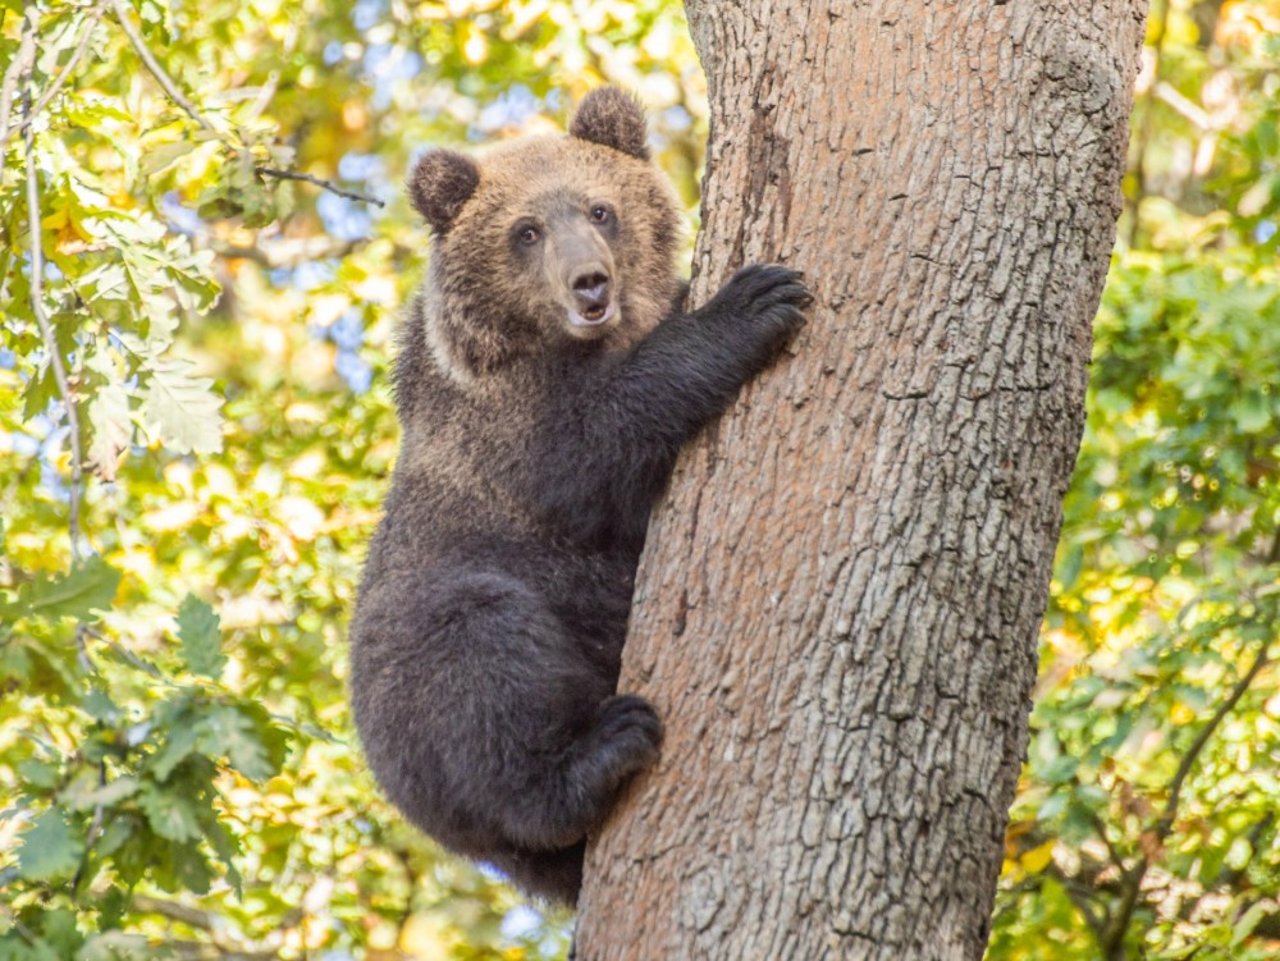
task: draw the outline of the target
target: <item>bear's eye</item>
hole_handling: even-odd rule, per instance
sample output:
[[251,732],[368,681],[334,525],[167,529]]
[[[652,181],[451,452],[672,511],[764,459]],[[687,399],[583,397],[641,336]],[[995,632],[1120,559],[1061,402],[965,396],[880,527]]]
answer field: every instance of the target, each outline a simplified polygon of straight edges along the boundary
[[597,223],[606,223],[611,219],[612,213],[608,206],[601,204],[597,204],[591,208],[590,214],[591,220]]
[[537,242],[541,236],[540,231],[535,227],[530,225],[526,225],[517,229],[517,236],[520,242],[525,245],[531,245]]

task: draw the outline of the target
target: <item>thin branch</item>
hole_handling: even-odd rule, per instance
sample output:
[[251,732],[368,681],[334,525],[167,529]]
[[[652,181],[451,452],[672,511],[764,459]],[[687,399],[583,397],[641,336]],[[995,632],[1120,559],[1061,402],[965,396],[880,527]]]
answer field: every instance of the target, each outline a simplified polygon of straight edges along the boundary
[[1111,861],[1120,872],[1122,877],[1128,871],[1122,856],[1114,845],[1103,822],[1096,812],[1090,811],[1090,818],[1095,831],[1104,843],[1108,851]]
[[[71,890],[73,897],[78,892],[90,859],[93,846],[96,842],[101,832],[104,813],[104,806],[99,802],[95,807],[85,844],[84,852],[71,883]],[[106,786],[107,782],[106,761],[99,761],[98,766],[99,779],[98,784],[100,789]],[[77,634],[78,640],[83,644],[83,625],[79,625]]]
[[[0,130],[8,131],[9,127],[9,120],[19,80],[31,72],[34,61],[39,12],[34,4],[27,9],[18,51],[5,73],[0,85]],[[0,178],[4,177],[5,153],[4,149],[8,139],[6,135],[4,143],[0,143]]]
[[269,74],[265,84],[260,88],[251,105],[246,117],[246,123],[250,123],[258,118],[271,102],[278,88],[281,74],[279,70],[272,70]]
[[175,902],[154,898],[136,893],[131,900],[131,910],[141,913],[155,914],[187,925],[192,928],[212,932],[215,928],[214,917],[206,911]]
[[[1269,639],[1264,641],[1254,662],[1246,673],[1233,687],[1228,697],[1203,727],[1182,759],[1170,784],[1170,795],[1153,829],[1158,842],[1163,842],[1170,834],[1180,801],[1182,787],[1207,743],[1225,718],[1241,699],[1268,661]],[[1123,958],[1123,942],[1133,915],[1145,876],[1150,864],[1150,857],[1145,853],[1123,879],[1124,891],[1121,902],[1100,941],[1106,961],[1116,961]]]
[[[111,0],[115,15],[129,40],[147,68],[172,101],[183,109],[198,124],[207,131],[218,133],[197,106],[191,102],[161,65],[125,12],[123,0]],[[338,196],[380,207],[387,206],[384,202],[373,196],[340,187],[331,181],[293,170],[281,170],[272,166],[256,166],[255,170],[264,177],[273,177],[280,180],[303,180]],[[277,78],[273,74],[265,88],[269,98],[275,91],[275,83]],[[243,152],[243,148],[228,142],[230,147],[239,152]],[[219,133],[226,142],[228,138]]]
[[111,0],[112,10],[123,31],[141,60],[171,100],[185,111],[201,128],[213,131],[213,126],[200,112],[193,102],[183,94],[177,85],[160,64],[147,46],[143,38],[129,16],[122,0]]
[[1045,873],[1057,880],[1096,937],[1101,940],[1107,920],[1098,914],[1089,900],[1089,891],[1076,880],[1068,876],[1050,861]]
[[[30,291],[32,307],[67,415],[71,453],[71,479],[69,491],[69,526],[71,554],[74,562],[80,561],[79,527],[82,486],[82,459],[78,410],[52,327],[44,309],[43,296],[43,274],[44,270],[41,217],[39,204],[38,177],[34,156],[34,133],[32,125],[27,125],[25,136],[27,210],[31,241],[31,270]],[[30,118],[30,92],[25,97],[26,116]]]
[[1217,728],[1244,695],[1268,661],[1269,640],[1263,642],[1255,661],[1248,671],[1234,686],[1229,697],[1218,709],[1201,730],[1180,763],[1170,786],[1170,795],[1163,812],[1156,826],[1157,838],[1162,842],[1169,835],[1177,810],[1183,785],[1199,756]]
[[0,152],[6,146],[11,136],[25,133],[27,128],[61,89],[87,49],[94,29],[104,12],[98,5],[90,11],[82,26],[79,40],[71,55],[47,89],[41,95],[30,112],[21,122],[10,128],[7,122],[7,114],[0,125]]
[[1155,92],[1162,80],[1164,64],[1163,51],[1170,11],[1170,0],[1165,0],[1156,34],[1152,39],[1153,55],[1153,76],[1137,138],[1137,154],[1134,173],[1136,194],[1132,203],[1132,219],[1129,225],[1128,245],[1131,250],[1135,247],[1139,230],[1140,206],[1146,194],[1147,186],[1146,160],[1149,143],[1153,134]]
[[180,940],[164,940],[158,946],[163,956],[176,958],[180,961],[281,961],[281,955],[276,951],[270,949],[254,950],[243,950],[218,944]]
[[255,167],[255,171],[262,175],[282,179],[308,182],[344,198],[375,205],[380,208],[385,206],[385,202],[370,195],[341,188],[329,181],[306,174],[262,166]]
[[220,918],[211,912],[172,901],[136,894],[131,899],[130,910],[140,913],[157,915],[207,933],[211,936],[211,943],[197,942],[165,942],[170,946],[177,947],[186,956],[194,958],[213,957],[243,961],[277,961],[279,954],[274,949],[236,943],[225,936]]
[[1203,109],[1183,95],[1179,91],[1166,81],[1162,81],[1154,85],[1153,95],[1165,103],[1203,133],[1214,131],[1214,122]]
[[[171,100],[186,112],[201,128],[218,133],[190,99],[183,94],[176,83],[163,68],[147,46],[144,39],[127,15],[122,0],[110,0],[116,17],[138,55]],[[308,182],[344,198],[384,207],[384,202],[370,195],[344,189],[329,181],[308,174],[257,165],[256,172],[261,175],[282,179]],[[235,144],[231,144],[233,149],[240,150]],[[272,89],[272,84],[269,80],[268,89]]]

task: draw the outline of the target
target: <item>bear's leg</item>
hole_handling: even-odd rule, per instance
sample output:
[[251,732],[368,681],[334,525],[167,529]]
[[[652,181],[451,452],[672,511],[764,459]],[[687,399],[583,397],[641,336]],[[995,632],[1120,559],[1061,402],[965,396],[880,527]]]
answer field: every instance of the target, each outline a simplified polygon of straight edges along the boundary
[[[624,781],[657,758],[662,726],[651,706],[637,696],[613,696],[616,679],[611,670],[585,655],[590,642],[573,635],[534,586],[495,566],[458,568],[423,585],[378,585],[389,594],[370,610],[395,610],[394,617],[372,618],[360,626],[353,687],[367,753],[388,794],[415,822],[449,846],[486,861],[513,851],[558,853],[579,843],[605,816]],[[570,882],[564,880],[551,895],[563,899]]]

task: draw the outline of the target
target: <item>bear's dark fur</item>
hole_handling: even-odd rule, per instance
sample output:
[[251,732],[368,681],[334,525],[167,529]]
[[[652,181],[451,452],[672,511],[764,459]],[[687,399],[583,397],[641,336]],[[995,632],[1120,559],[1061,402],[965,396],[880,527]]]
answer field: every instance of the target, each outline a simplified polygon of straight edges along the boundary
[[371,546],[352,628],[352,695],[357,726],[372,769],[387,795],[413,823],[455,852],[495,865],[532,894],[572,904],[579,890],[585,837],[604,818],[624,781],[656,759],[661,739],[660,720],[646,700],[614,693],[634,580],[652,503],[666,483],[679,447],[722,410],[800,325],[808,296],[797,272],[775,265],[740,270],[707,306],[688,314],[680,312],[681,285],[673,268],[680,222],[670,186],[647,158],[644,114],[629,96],[605,87],[584,99],[566,137],[530,138],[502,146],[477,161],[445,150],[426,153],[410,177],[410,198],[435,230],[428,278],[404,325],[394,384],[404,439],[381,524]]

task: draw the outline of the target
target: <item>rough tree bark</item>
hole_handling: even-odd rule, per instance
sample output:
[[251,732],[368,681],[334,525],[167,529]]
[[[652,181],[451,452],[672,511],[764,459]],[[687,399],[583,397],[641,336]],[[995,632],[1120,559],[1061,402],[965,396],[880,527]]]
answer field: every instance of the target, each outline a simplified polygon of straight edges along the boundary
[[700,0],[688,4],[692,30],[709,79],[712,129],[691,300],[701,302],[741,263],[778,260],[804,268],[818,296],[811,321],[780,364],[745,392],[737,407],[683,456],[668,499],[656,514],[640,574],[621,687],[653,699],[668,730],[660,769],[640,781],[590,854],[576,950],[581,961],[817,961],[821,959],[980,959],[985,945],[1007,814],[1024,752],[1037,645],[1064,493],[1081,434],[1090,334],[1113,239],[1146,0],[934,2],[927,0]]

